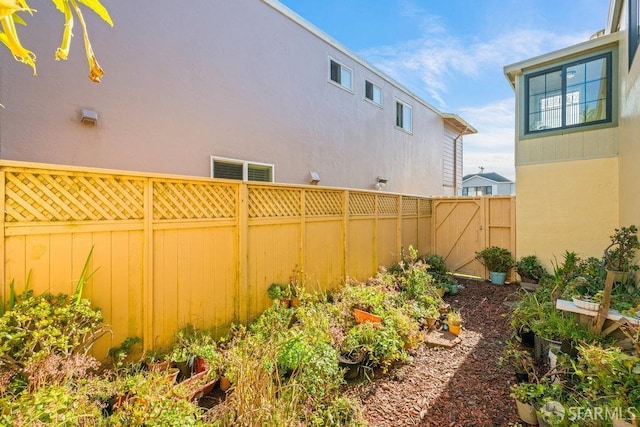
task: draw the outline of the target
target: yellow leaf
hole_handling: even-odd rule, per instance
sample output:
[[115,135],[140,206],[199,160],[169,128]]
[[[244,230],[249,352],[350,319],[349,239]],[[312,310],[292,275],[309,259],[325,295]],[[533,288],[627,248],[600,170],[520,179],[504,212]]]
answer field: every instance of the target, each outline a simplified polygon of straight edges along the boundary
[[8,47],[16,60],[31,66],[35,76],[36,72],[35,62],[37,56],[22,46],[19,40],[12,15],[3,17],[0,21],[4,32],[1,42]]
[[92,10],[106,22],[111,26],[113,26],[113,22],[106,8],[101,4],[99,0],[77,0],[82,4],[83,4]]
[[56,50],[55,55],[55,60],[66,60],[68,57],[70,46],[72,35],[73,37],[72,31],[74,23],[73,19],[73,15],[69,4],[65,1],[63,6],[64,10],[63,12],[65,16],[65,22],[63,36],[62,41],[60,47]]

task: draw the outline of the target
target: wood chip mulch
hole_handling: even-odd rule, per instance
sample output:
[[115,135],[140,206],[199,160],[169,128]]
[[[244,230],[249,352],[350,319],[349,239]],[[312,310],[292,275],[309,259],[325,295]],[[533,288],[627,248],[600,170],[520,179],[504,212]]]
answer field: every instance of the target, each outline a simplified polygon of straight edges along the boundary
[[361,401],[364,408],[365,417],[371,426],[426,426],[510,426],[520,421],[513,401],[509,396],[509,386],[515,382],[514,369],[498,366],[498,360],[503,355],[504,341],[510,337],[511,332],[508,321],[509,304],[514,300],[518,285],[497,286],[488,282],[458,279],[464,287],[456,296],[446,296],[445,301],[460,310],[464,321],[459,344],[452,348],[432,347],[422,344],[413,351],[413,360],[405,365],[392,368],[387,374],[374,377],[370,382],[362,381],[347,388],[347,393]]

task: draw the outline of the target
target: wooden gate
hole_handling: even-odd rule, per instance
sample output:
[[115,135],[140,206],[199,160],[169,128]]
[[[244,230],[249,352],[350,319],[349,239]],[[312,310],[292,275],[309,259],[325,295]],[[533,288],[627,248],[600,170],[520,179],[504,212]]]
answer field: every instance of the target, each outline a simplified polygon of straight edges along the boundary
[[486,278],[488,274],[482,264],[475,260],[475,253],[489,246],[499,246],[509,249],[515,256],[515,198],[510,196],[494,196],[490,197],[470,197],[433,199],[433,252],[443,256],[449,269],[456,273]]

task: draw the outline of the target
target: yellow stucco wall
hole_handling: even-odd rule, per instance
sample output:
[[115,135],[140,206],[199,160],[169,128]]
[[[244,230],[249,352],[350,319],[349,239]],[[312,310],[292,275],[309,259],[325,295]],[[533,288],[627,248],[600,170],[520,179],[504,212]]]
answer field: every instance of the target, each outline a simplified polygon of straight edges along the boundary
[[609,241],[609,237],[619,224],[619,207],[618,158],[612,156],[608,158],[563,162],[547,163],[517,166],[516,181],[518,185],[518,196],[516,200],[516,214],[517,220],[516,235],[517,257],[533,254],[537,255],[546,266],[550,268],[554,254],[560,261],[565,250],[573,251],[584,257],[591,256],[599,257]]

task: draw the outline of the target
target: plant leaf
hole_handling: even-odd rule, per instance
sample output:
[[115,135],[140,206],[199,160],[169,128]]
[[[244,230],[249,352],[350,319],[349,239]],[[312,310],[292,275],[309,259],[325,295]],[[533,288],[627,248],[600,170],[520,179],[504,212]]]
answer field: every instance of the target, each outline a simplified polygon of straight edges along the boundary
[[94,249],[93,245],[85,261],[82,271],[80,275],[76,289],[74,293],[74,303],[77,304],[81,302],[82,296],[84,286],[95,273],[98,269],[95,270],[89,274],[88,273],[89,263]]
[[77,0],[82,4],[83,4],[92,10],[106,22],[111,26],[113,26],[113,22],[106,8],[101,4],[99,0]]

